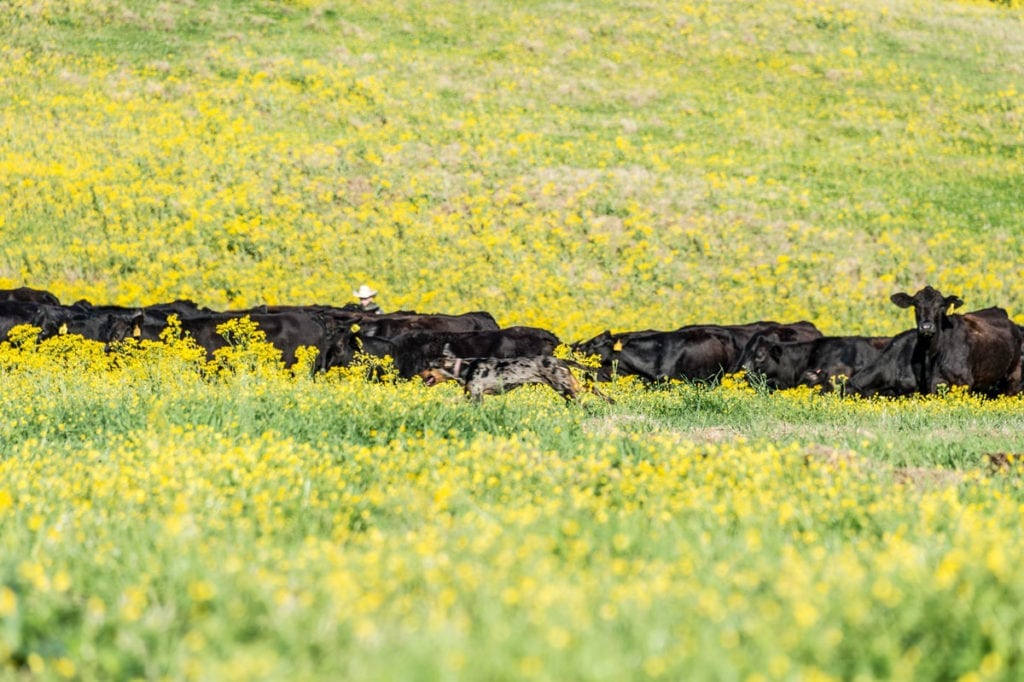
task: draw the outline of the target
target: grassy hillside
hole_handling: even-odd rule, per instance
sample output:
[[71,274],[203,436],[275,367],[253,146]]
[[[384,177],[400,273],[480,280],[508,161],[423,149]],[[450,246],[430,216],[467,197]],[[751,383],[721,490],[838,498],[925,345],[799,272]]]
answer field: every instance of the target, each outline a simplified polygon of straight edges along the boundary
[[205,3],[100,2],[92,3],[15,2],[3,15],[2,187],[3,251],[0,282],[48,287],[63,297],[136,304],[187,296],[215,308],[267,302],[344,302],[363,280],[379,287],[390,309],[492,310],[502,323],[539,323],[572,340],[601,330],[771,318],[811,318],[829,332],[892,332],[906,323],[887,295],[929,283],[963,296],[969,307],[1001,304],[1024,315],[1024,288],[1019,281],[1023,93],[1017,92],[1024,39],[1019,11],[984,4],[918,2],[582,3]]

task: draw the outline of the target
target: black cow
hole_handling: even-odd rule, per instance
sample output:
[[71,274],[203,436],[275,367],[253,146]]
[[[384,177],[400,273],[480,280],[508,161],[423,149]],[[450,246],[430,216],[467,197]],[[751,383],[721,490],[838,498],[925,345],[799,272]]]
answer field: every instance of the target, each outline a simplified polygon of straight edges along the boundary
[[363,336],[358,325],[354,327],[349,324],[339,324],[333,316],[320,317],[326,331],[325,341],[314,366],[314,372],[324,372],[333,367],[347,367],[351,365],[357,353],[363,353],[378,358],[395,357],[395,347],[390,339],[376,336]]
[[824,382],[829,377],[840,375],[849,376],[877,359],[886,345],[891,341],[891,337],[863,337],[859,336],[823,337],[812,340],[792,343],[779,343],[768,336],[759,334],[753,338],[744,350],[739,363],[740,367],[745,370],[749,381],[763,380],[767,387],[773,389],[792,388],[799,385],[815,385]]
[[166,316],[170,314],[176,314],[181,318],[212,313],[216,311],[204,306],[200,306],[191,300],[183,299],[179,299],[168,303],[161,303],[144,306],[143,310],[147,313]]
[[680,327],[679,330],[696,329],[708,329],[715,327],[731,334],[741,350],[755,337],[766,337],[776,341],[785,343],[810,340],[820,338],[822,334],[813,323],[806,321],[800,321],[792,323],[780,323],[773,321],[758,321],[749,323],[730,325],[691,325]]
[[357,349],[379,357],[390,355],[401,378],[410,379],[429,366],[430,362],[442,357],[446,343],[452,352],[461,357],[487,357],[504,358],[545,355],[550,355],[561,341],[550,331],[535,327],[515,326],[502,329],[458,332],[440,331],[409,331],[385,340],[378,337],[364,336],[361,327],[358,331],[342,330],[331,335],[331,343],[324,351],[324,361],[319,367],[326,370],[334,366],[344,366],[351,362],[352,355]]
[[20,287],[13,289],[0,289],[0,301],[11,301],[42,304],[60,306],[60,301],[56,296],[48,291],[36,289],[28,287]]
[[82,298],[68,307],[71,311],[94,316],[110,315],[109,338],[103,340],[110,342],[121,341],[128,337],[155,340],[159,337],[159,332],[165,328],[168,316],[173,314],[184,319],[217,313],[206,307],[201,307],[189,300],[180,299],[169,303],[161,303],[140,307],[127,307],[115,305],[95,305]]
[[740,349],[728,371],[735,372],[741,370],[741,360],[748,346],[759,338],[780,343],[793,343],[814,340],[824,336],[813,323],[806,321],[800,321],[792,323],[779,323],[772,321],[760,321],[738,325],[724,325],[720,327],[729,331],[733,336],[739,349]]
[[712,381],[731,369],[737,358],[741,347],[732,331],[717,325],[686,327],[672,331],[645,330],[614,334],[607,330],[589,340],[572,345],[575,352],[584,355],[597,355],[601,361],[597,375],[598,380],[609,381],[614,374],[635,375],[648,382],[676,379]]
[[0,302],[0,340],[5,340],[13,327],[21,325],[30,325],[44,330],[48,328],[46,320],[50,309],[57,307],[30,302],[22,301],[6,300]]
[[108,304],[98,305],[92,303],[86,299],[80,299],[69,306],[86,312],[112,312],[117,313],[141,310],[165,316],[172,313],[182,317],[192,316],[216,312],[206,307],[201,307],[193,301],[185,299],[179,299],[172,302],[153,304],[145,306],[128,307]]
[[[324,325],[313,312],[294,310],[290,312],[240,315],[233,313],[207,313],[179,318],[182,331],[192,337],[198,345],[206,350],[208,359],[212,359],[215,351],[228,345],[228,341],[217,331],[218,327],[232,320],[248,317],[266,334],[266,340],[282,352],[282,359],[286,366],[292,366],[296,360],[296,352],[300,346],[311,346],[321,350],[326,344],[327,334]],[[147,316],[140,328],[136,337],[147,340],[158,340],[162,331],[167,327],[166,316]]]
[[459,314],[446,314],[440,313],[422,314],[410,312],[403,312],[380,314],[358,314],[356,322],[360,327],[361,333],[364,337],[375,336],[392,338],[404,333],[416,331],[451,332],[495,331],[500,328],[491,313],[483,311],[475,311]]
[[[850,375],[842,389],[844,393],[869,397],[877,395],[893,397],[911,395],[918,391],[919,387],[914,368],[919,365],[922,348],[918,345],[917,330],[907,330],[894,337],[881,351],[877,359]],[[808,383],[820,383],[825,386],[829,385],[829,376],[823,373]]]
[[499,326],[493,316],[489,312],[479,311],[456,314],[434,313],[417,313],[413,311],[400,311],[383,314],[368,313],[361,310],[357,304],[352,307],[338,307],[322,305],[298,306],[268,306],[264,305],[243,311],[229,311],[235,314],[305,311],[317,313],[324,319],[333,321],[337,326],[358,324],[363,338],[373,336],[390,338],[409,331],[448,331],[452,332],[498,330]]
[[0,338],[5,338],[12,327],[18,324],[28,324],[40,328],[39,339],[43,340],[61,334],[74,334],[106,343],[120,338],[122,328],[129,328],[136,320],[141,319],[139,311],[96,312],[73,306],[52,305],[13,301],[2,301],[0,305]]
[[917,392],[927,394],[935,393],[939,385],[966,386],[969,390],[988,395],[1017,394],[1021,386],[1021,354],[1022,336],[1020,328],[1009,320],[1005,310],[998,308],[988,308],[960,315],[947,315],[948,308],[963,305],[960,297],[943,295],[928,285],[913,296],[903,293],[894,294],[891,299],[898,307],[915,309],[916,327],[895,337],[876,362],[853,374],[847,384],[847,391],[863,395],[905,395]]
[[99,341],[109,345],[111,342],[120,341],[132,334],[134,329],[140,327],[144,320],[144,312],[140,309],[112,307],[83,307],[76,304],[71,306],[45,306],[42,326],[41,339],[63,334],[75,334],[91,340]]

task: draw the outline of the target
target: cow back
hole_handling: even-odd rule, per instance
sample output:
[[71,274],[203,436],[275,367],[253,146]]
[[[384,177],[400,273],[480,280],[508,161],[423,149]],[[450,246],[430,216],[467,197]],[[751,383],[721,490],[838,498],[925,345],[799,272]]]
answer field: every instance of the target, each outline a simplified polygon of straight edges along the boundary
[[60,300],[55,295],[48,291],[26,287],[19,287],[12,289],[0,289],[0,301],[10,301],[52,305],[57,306],[61,305]]
[[732,331],[720,325],[693,325],[670,331],[648,330],[620,333],[605,332],[589,340],[574,345],[574,349],[581,354],[598,356],[602,365],[597,378],[608,381],[613,373],[637,376],[646,381],[658,381],[672,379],[711,381],[730,369],[738,358],[739,346]]
[[963,338],[966,349],[953,348],[952,352],[956,354],[964,352],[967,371],[970,377],[969,389],[993,395],[1019,393],[1021,386],[1021,353],[1022,337],[1020,329],[1009,317],[1003,308],[988,308],[958,316],[952,315],[951,320],[960,316],[964,332]]

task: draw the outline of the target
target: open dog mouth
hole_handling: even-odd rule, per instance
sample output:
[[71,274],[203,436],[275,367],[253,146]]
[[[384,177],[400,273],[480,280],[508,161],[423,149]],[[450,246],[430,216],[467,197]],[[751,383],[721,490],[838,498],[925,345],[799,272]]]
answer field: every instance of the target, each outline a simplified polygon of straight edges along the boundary
[[441,383],[448,379],[442,373],[433,369],[428,369],[421,372],[419,376],[420,376],[425,386],[431,387]]

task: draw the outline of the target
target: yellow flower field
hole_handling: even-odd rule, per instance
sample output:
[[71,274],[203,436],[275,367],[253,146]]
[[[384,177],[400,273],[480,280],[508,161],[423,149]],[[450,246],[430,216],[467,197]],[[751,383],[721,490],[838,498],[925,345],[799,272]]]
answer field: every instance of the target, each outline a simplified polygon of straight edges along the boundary
[[892,291],[925,284],[958,291],[970,306],[1003,305],[1019,316],[1024,300],[1016,263],[1022,252],[1015,176],[1019,174],[1024,94],[1002,65],[1012,62],[1019,14],[990,5],[945,3],[936,17],[931,1],[653,4],[642,12],[600,4],[546,10],[543,4],[509,10],[414,3],[380,9],[376,3],[256,3],[232,13],[202,3],[180,8],[145,1],[81,3],[17,0],[4,13],[12,38],[4,49],[0,200],[5,241],[0,284],[29,284],[52,290],[62,299],[137,305],[187,297],[217,309],[267,303],[343,303],[364,280],[380,288],[385,306],[426,311],[491,310],[502,324],[535,324],[573,341],[602,330],[758,319],[812,319],[829,333],[892,333],[903,321],[885,302]]
[[[379,289],[385,310],[491,311],[502,325],[544,326],[568,343],[600,332],[772,319],[813,321],[826,334],[892,334],[911,325],[888,296],[929,284],[964,298],[967,309],[999,305],[1024,322],[1020,185],[1024,150],[1020,3],[897,0],[640,3],[279,1],[13,0],[0,6],[0,288],[34,286],[73,300],[134,306],[188,298],[217,310],[267,304],[346,303],[362,282]],[[1024,651],[1021,632],[1024,416],[1019,397],[985,400],[958,390],[927,398],[867,401],[798,390],[769,394],[732,375],[717,386],[618,380],[606,389],[618,402],[566,404],[547,388],[530,387],[470,405],[452,384],[429,389],[417,381],[367,382],[360,368],[310,377],[311,353],[288,370],[254,329],[238,322],[233,343],[213,357],[171,332],[160,342],[126,342],[112,351],[68,334],[41,341],[22,327],[0,344],[0,678],[53,680],[710,679],[720,680],[1019,679]]]

